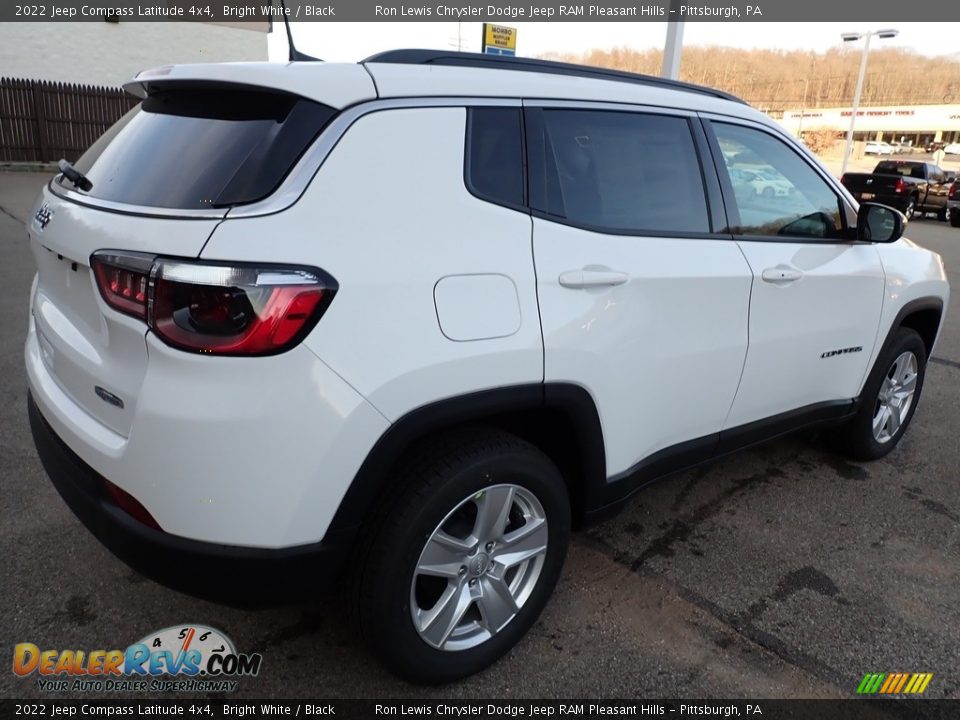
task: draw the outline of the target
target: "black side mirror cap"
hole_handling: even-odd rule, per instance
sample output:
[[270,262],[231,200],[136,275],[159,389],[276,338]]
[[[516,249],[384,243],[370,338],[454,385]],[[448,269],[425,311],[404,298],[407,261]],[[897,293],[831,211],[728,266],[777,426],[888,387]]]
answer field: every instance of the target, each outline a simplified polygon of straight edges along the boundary
[[867,202],[860,205],[857,218],[857,239],[877,243],[891,243],[902,237],[907,221],[906,217],[900,211],[885,205]]

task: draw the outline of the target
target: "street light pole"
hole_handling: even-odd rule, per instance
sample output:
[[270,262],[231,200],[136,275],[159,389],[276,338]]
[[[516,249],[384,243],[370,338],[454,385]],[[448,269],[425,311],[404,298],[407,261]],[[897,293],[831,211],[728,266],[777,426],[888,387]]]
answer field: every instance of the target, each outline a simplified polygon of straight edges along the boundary
[[661,77],[678,80],[680,67],[684,21],[667,22],[667,31],[661,71]]
[[862,38],[865,39],[854,96],[850,123],[846,137],[841,174],[846,172],[852,145],[855,124],[864,81],[871,38],[875,35],[881,38],[889,38],[896,37],[898,30],[892,29],[888,29],[859,33],[845,33],[841,36],[844,42],[856,41]]

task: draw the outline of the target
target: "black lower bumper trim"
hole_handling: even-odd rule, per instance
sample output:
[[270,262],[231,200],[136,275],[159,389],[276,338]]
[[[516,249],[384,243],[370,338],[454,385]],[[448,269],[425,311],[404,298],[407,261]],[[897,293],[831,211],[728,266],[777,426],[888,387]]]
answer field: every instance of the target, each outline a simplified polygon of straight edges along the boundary
[[61,440],[43,417],[33,398],[28,396],[28,411],[32,435],[43,466],[58,492],[77,517],[112,553],[138,572],[164,585],[188,594],[240,607],[274,606],[302,602],[335,587],[353,539],[353,532],[342,531],[326,537],[320,543],[281,549],[258,549],[189,540],[147,527],[119,508],[109,497],[102,478]]

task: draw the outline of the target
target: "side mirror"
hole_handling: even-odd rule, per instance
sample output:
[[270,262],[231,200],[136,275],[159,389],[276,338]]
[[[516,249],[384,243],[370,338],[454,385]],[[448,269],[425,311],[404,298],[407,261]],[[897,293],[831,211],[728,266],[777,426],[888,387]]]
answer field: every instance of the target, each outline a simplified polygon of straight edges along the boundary
[[902,236],[906,223],[906,217],[896,209],[880,204],[867,202],[860,205],[857,220],[857,239],[877,243],[890,243],[896,241]]

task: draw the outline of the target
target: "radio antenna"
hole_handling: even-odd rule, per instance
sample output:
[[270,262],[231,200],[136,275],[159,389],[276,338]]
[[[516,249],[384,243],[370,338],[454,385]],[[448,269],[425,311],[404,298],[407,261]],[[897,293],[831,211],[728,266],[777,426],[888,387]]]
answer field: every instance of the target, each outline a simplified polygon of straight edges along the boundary
[[305,54],[297,50],[295,46],[292,34],[288,15],[284,0],[280,0],[280,6],[282,10],[283,20],[288,41],[289,53],[288,61],[321,61],[320,59]]

